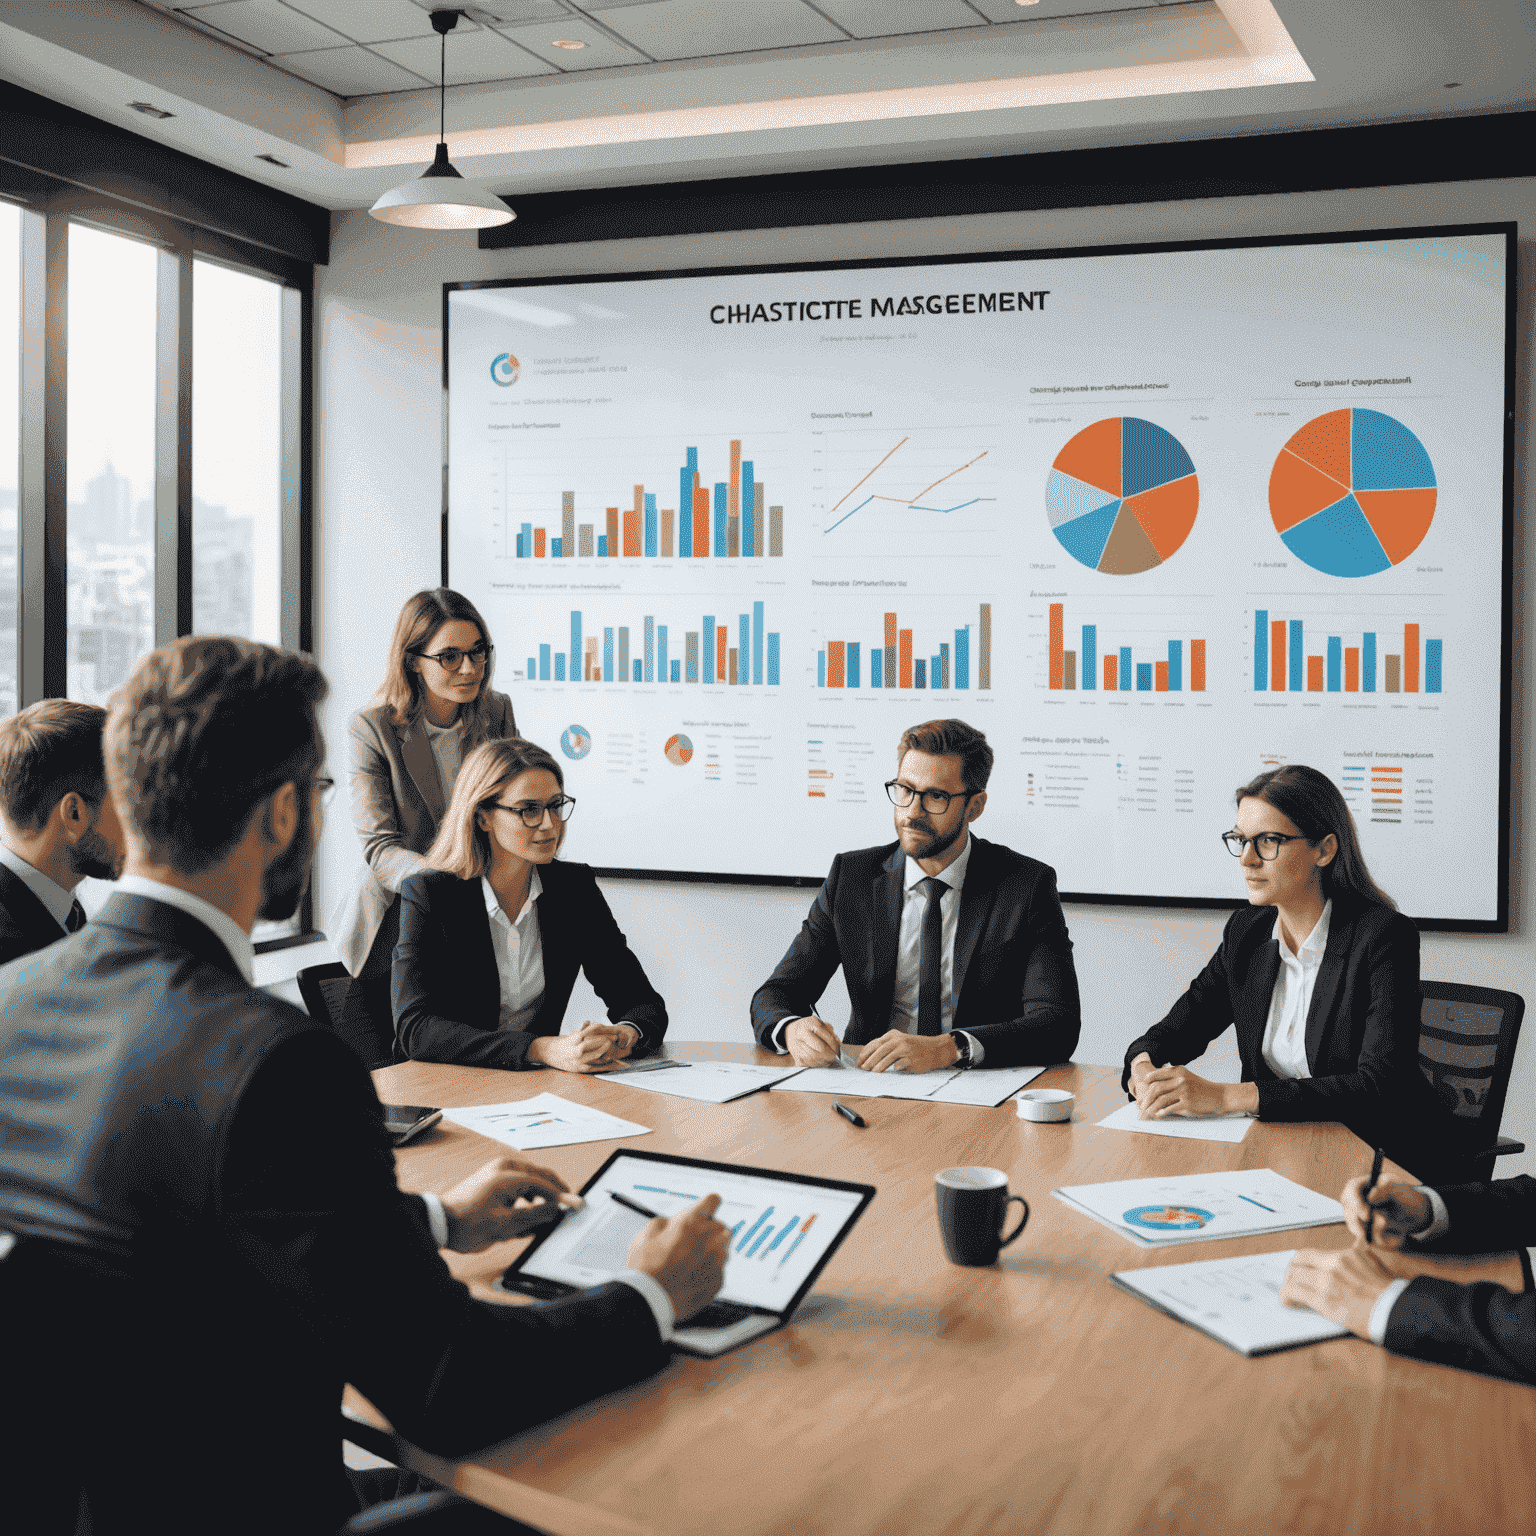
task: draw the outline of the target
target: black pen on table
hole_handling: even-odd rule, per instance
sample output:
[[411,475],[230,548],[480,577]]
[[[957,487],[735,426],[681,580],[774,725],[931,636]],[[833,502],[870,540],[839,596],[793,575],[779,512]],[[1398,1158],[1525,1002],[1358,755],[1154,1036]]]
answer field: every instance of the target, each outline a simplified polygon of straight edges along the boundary
[[839,1101],[834,1100],[834,1110],[854,1126],[860,1128],[867,1128],[867,1123],[860,1115]]
[[1370,1175],[1362,1196],[1367,1208],[1367,1221],[1365,1225],[1365,1239],[1367,1246],[1373,1243],[1372,1233],[1374,1222],[1374,1208],[1370,1207],[1369,1196],[1380,1179],[1384,1158],[1384,1149],[1378,1145],[1374,1152]]

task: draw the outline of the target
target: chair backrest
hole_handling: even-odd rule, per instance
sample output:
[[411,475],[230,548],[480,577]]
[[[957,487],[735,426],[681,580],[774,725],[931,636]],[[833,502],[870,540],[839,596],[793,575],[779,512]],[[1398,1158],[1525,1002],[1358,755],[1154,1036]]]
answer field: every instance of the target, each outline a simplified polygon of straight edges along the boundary
[[1492,1146],[1498,1135],[1525,1005],[1519,994],[1463,984],[1422,981],[1419,1067],[1440,1099],[1477,1142]]
[[312,1018],[325,1023],[353,1049],[369,1070],[392,1064],[394,1048],[394,1025],[387,1008],[380,1006],[383,995],[352,978],[340,962],[304,968],[298,972],[296,979],[305,1008]]

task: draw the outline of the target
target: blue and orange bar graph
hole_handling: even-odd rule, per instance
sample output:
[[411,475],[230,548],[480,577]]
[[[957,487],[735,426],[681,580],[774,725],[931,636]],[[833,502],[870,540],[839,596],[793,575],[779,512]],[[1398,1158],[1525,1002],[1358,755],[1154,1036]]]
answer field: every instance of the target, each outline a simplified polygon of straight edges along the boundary
[[528,521],[521,524],[515,539],[515,559],[594,557],[603,558],[724,558],[783,557],[783,506],[767,504],[766,484],[757,477],[754,461],[742,458],[742,441],[734,438],[730,440],[728,478],[708,485],[701,482],[698,447],[687,447],[679,473],[676,507],[658,507],[658,493],[635,483],[630,507],[607,506],[603,532],[592,523],[577,523],[575,491],[561,492],[561,528],[558,537]]
[[[1345,645],[1342,636],[1327,636],[1323,653],[1307,653],[1302,619],[1272,619],[1269,610],[1256,609],[1254,633],[1254,691],[1260,693],[1306,692],[1311,693],[1376,693],[1378,689],[1378,632],[1362,631],[1359,646]],[[1380,655],[1380,692],[1441,694],[1443,682],[1443,639],[1422,637],[1419,622],[1404,623],[1401,650]]]
[[[1100,659],[1097,624],[1082,624],[1080,650],[1066,650],[1064,604],[1049,604],[1048,689],[1094,691],[1098,686],[1099,669],[1102,663],[1102,686],[1105,691],[1181,692],[1186,690],[1184,641],[1180,639],[1166,641],[1166,657],[1149,662],[1136,660],[1132,647],[1124,646],[1108,649]],[[1204,692],[1206,688],[1206,640],[1200,637],[1189,640],[1187,691]]]
[[771,1206],[760,1213],[755,1221],[743,1231],[744,1222],[738,1222],[731,1233],[735,1253],[746,1259],[758,1258],[764,1262],[794,1232],[794,1237],[778,1261],[779,1267],[785,1264],[816,1220],[814,1213],[802,1219],[798,1213],[775,1228],[770,1222],[776,1208]]
[[[940,642],[937,652],[925,658],[914,655],[914,630],[901,626],[897,612],[885,612],[883,644],[869,646],[867,687],[874,689],[972,689],[972,629],[975,633],[975,689],[991,688],[991,604],[979,604],[977,624],[954,629],[952,642]],[[817,655],[817,687],[856,689],[866,685],[862,642],[829,639]]]
[[703,615],[700,628],[682,631],[681,656],[675,650],[678,634],[646,614],[636,636],[639,648],[633,655],[631,626],[605,626],[600,634],[585,632],[582,610],[570,610],[569,647],[540,644],[537,654],[527,657],[528,681],[666,683],[777,686],[780,680],[780,634],[765,631],[765,604],[759,601],[752,604],[752,612],[737,615],[737,644],[731,645],[732,629],[728,622],[717,623],[714,615]]

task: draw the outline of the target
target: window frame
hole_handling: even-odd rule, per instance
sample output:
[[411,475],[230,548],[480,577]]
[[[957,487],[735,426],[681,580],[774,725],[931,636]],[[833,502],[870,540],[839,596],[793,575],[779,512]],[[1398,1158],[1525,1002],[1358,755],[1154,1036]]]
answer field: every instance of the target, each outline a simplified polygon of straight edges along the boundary
[[[157,250],[156,373],[154,515],[155,581],[154,639],[157,646],[192,632],[193,598],[192,452],[193,448],[193,261],[207,261],[279,283],[281,326],[280,638],[284,649],[313,652],[313,265],[171,217],[160,211],[33,173],[25,186],[0,186],[0,196],[21,208],[20,433],[17,492],[17,687],[19,706],[66,694],[68,605],[67,398],[69,228],[76,223],[146,242]],[[296,933],[256,944],[262,954],[316,940],[310,895],[306,892]]]

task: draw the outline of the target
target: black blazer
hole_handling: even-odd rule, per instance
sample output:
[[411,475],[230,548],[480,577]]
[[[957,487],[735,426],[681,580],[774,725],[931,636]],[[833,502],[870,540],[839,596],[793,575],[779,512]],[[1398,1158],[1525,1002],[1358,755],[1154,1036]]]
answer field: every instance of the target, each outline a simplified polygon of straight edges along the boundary
[[642,1033],[637,1053],[653,1052],[661,1047],[668,1021],[665,1007],[617,925],[588,865],[557,861],[539,868],[542,892],[536,904],[545,980],[543,999],[528,1031],[499,1030],[500,982],[482,883],[438,871],[425,871],[409,878],[401,888],[401,922],[393,969],[393,1001],[397,1049],[412,1059],[521,1070],[539,1066],[527,1056],[533,1037],[558,1035],[578,970],[582,970],[607,1007],[609,1021],[631,1023]]
[[[1536,1297],[1527,1274],[1527,1290],[1516,1296],[1495,1283],[1463,1284],[1424,1276],[1412,1281],[1392,1308],[1385,1338],[1386,1346],[1395,1352],[1508,1379],[1536,1384]],[[1499,1252],[1536,1245],[1536,1179],[1521,1177],[1440,1190],[1451,1224],[1446,1236],[1424,1247],[1428,1250],[1464,1253]]]
[[1262,1045],[1280,965],[1274,906],[1247,906],[1230,916],[1218,951],[1163,1020],[1128,1046],[1122,1082],[1129,1092],[1130,1061],[1145,1050],[1155,1065],[1184,1064],[1199,1057],[1213,1040],[1235,1024],[1244,1081],[1258,1084],[1260,1119],[1272,1121],[1342,1121],[1366,1141],[1385,1146],[1389,1156],[1422,1177],[1432,1177],[1446,1166],[1445,1159],[1464,1150],[1461,1134],[1419,1070],[1417,1056],[1420,1028],[1419,935],[1411,920],[1385,907],[1342,895],[1334,898],[1327,943],[1309,1006],[1305,1036],[1310,1078],[1280,1079],[1263,1059]]
[[[407,1438],[442,1456],[459,1456],[646,1376],[667,1360],[649,1309],[634,1288],[615,1283],[537,1307],[504,1307],[475,1301],[436,1252],[421,1199],[400,1192],[374,1086],[349,1047],[284,1002],[246,985],[215,935],[175,907],[119,893],[90,925],[49,952],[0,971],[0,1019],[26,1019],[29,1039],[7,1071],[25,1071],[40,1030],[67,1044],[87,1023],[129,1032],[170,1014],[188,1042],[168,1072],[201,1071],[197,1081],[231,1107],[213,1164],[188,1174],[213,1192],[205,1202],[182,1202],[150,1170],[122,1169],[114,1177],[134,1184],[138,1232],[129,1257],[98,1266],[87,1248],[26,1236],[0,1269],[0,1296],[27,1304],[39,1352],[54,1363],[29,1381],[70,1381],[63,1403],[73,1445],[78,1398],[135,1405],[115,1418],[111,1434],[80,1445],[97,1533],[143,1529],[146,1473],[176,1447],[176,1475],[155,1479],[153,1528],[170,1536],[197,1536],[213,1527],[236,1536],[330,1536],[356,1508],[339,1458],[337,1416],[343,1382],[355,1384]],[[145,1087],[135,1135],[168,1167],[175,1167],[184,1099]],[[0,1137],[0,1195],[34,1180],[32,1149]],[[277,1024],[275,1047],[255,1061],[220,1048],[227,1030],[248,1038],[264,1018]],[[0,1410],[33,1414],[32,1394],[10,1393]],[[229,1477],[230,1445],[261,1475]]]
[[[1081,1009],[1069,938],[1051,867],[971,834],[973,846],[963,888],[955,940],[953,1027],[971,1033],[982,1045],[988,1067],[1067,1061],[1078,1043]],[[837,855],[798,935],[772,975],[751,1000],[751,1021],[759,1046],[772,1050],[771,1033],[781,1019],[809,1015],[840,964],[853,1011],[844,1038],[851,1044],[864,1044],[888,1031],[895,987],[905,857],[898,843]]]
[[47,908],[10,869],[0,864],[0,965],[52,945],[65,936],[65,931]]

